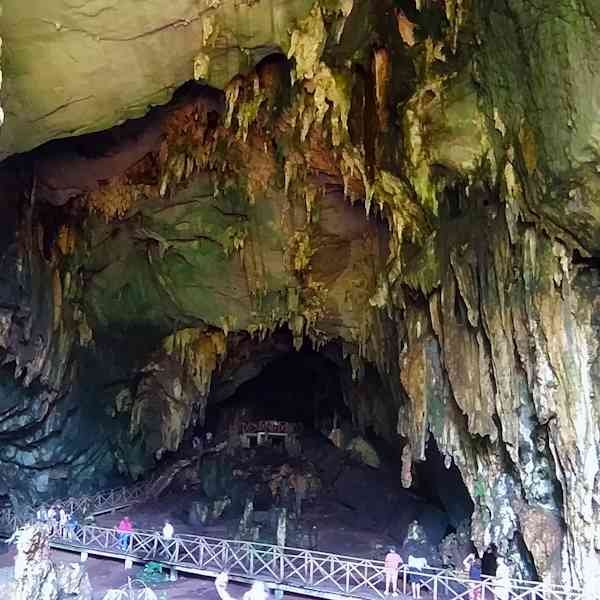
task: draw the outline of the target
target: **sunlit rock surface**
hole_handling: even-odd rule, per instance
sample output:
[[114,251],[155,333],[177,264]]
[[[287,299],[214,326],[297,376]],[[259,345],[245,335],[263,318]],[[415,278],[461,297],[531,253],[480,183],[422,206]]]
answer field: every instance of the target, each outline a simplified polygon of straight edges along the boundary
[[[99,1],[79,5],[66,1],[36,0],[25,5],[19,0],[5,0],[3,21],[1,27],[6,47],[4,58],[5,84],[3,94],[7,125],[0,140],[0,156],[30,149],[50,139],[105,129],[130,118],[142,115],[153,105],[166,103],[177,87],[195,76],[221,88],[238,73],[247,70],[267,54],[277,50],[287,51],[290,42],[289,25],[307,13],[310,7],[310,0],[264,0],[260,2],[225,0],[177,0],[166,5],[160,0],[146,1],[142,11],[135,0],[123,2]],[[198,57],[202,53],[204,68],[198,69]]]
[[[59,1],[27,3],[4,0],[2,104],[6,121],[0,132],[0,152],[4,157],[53,139],[107,129],[130,117],[147,116],[102,133],[48,145],[4,162],[0,232],[0,390],[0,490],[17,502],[149,473],[167,452],[175,452],[211,403],[221,402],[278,356],[308,342],[338,364],[345,400],[357,429],[373,432],[395,447],[403,486],[412,487],[434,441],[443,456],[443,469],[459,470],[475,506],[469,534],[481,552],[493,542],[522,575],[587,585],[600,570],[596,529],[600,520],[598,362],[600,207],[600,12],[593,1],[417,2],[384,0],[300,2],[221,0],[148,4],[142,15],[135,2],[93,3],[80,9]],[[291,331],[291,340],[277,337],[282,325]],[[454,498],[443,499],[451,516]]]
[[48,531],[47,527],[40,525],[27,525],[18,529],[9,541],[16,544],[16,552],[14,568],[11,579],[3,590],[3,597],[7,600],[64,600],[68,598],[75,600],[92,600],[92,590],[87,573],[82,565],[77,563],[55,565],[50,558],[50,549]]

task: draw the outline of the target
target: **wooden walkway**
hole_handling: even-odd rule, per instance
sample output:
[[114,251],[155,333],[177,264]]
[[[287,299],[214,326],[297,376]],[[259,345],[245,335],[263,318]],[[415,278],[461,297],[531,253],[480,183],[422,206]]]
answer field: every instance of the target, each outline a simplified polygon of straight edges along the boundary
[[[168,540],[156,532],[136,530],[126,539],[115,529],[85,525],[78,528],[67,537],[52,536],[51,545],[55,548],[100,557],[107,557],[136,562],[157,561],[176,571],[210,577],[226,571],[231,580],[243,582],[261,580],[273,588],[301,595],[336,600],[343,598],[358,598],[373,600],[384,597],[384,564],[380,561],[238,540],[229,540],[184,534]],[[487,578],[480,582],[473,582],[460,573],[434,568],[415,572],[404,565],[399,572],[399,590],[405,594],[410,593],[410,579],[415,576],[422,582],[424,598],[456,600],[596,600],[584,596],[582,589],[559,586],[530,581]],[[52,503],[83,514],[97,515],[121,509],[154,497],[155,482],[152,481],[127,488],[122,487],[77,499],[70,498]],[[0,531],[11,532],[27,519],[18,519],[12,510],[0,511]],[[35,510],[26,511],[32,520]]]
[[[54,501],[50,504],[63,506],[68,513],[74,512],[84,516],[97,516],[125,508],[144,501],[150,498],[149,491],[155,483],[151,481],[127,487],[123,486],[99,492],[95,494],[78,498],[70,497]],[[0,534],[10,534],[19,526],[36,519],[37,507],[26,507],[18,516],[12,508],[0,509]]]
[[[85,552],[90,555],[127,559],[137,562],[157,561],[177,571],[211,577],[227,571],[230,579],[243,582],[262,580],[272,588],[303,595],[334,600],[341,598],[362,598],[370,600],[384,597],[384,564],[380,561],[238,540],[229,540],[191,535],[180,535],[168,541],[158,533],[135,531],[125,541],[117,530],[86,525],[68,539],[54,537],[51,542],[53,547],[70,551]],[[463,575],[451,571],[432,568],[421,571],[414,571],[402,566],[399,576],[400,592],[409,593],[411,576],[418,577],[422,583],[425,597],[453,600],[469,600],[470,593],[479,585],[478,597],[482,599],[501,598],[503,590],[508,590],[510,600],[583,600],[582,590],[543,584],[539,582],[488,578],[479,583],[471,581]]]

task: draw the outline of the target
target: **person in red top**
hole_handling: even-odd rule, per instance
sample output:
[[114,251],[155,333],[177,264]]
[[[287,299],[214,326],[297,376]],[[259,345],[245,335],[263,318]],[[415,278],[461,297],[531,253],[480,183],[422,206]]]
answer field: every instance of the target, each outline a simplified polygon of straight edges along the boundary
[[125,516],[120,522],[117,529],[119,533],[119,544],[122,550],[128,550],[130,538],[133,531],[133,525],[128,516]]
[[393,596],[397,596],[397,585],[399,568],[403,561],[400,555],[396,551],[395,547],[390,547],[389,551],[385,557],[384,561],[385,583],[385,595],[389,595],[390,587],[391,587]]

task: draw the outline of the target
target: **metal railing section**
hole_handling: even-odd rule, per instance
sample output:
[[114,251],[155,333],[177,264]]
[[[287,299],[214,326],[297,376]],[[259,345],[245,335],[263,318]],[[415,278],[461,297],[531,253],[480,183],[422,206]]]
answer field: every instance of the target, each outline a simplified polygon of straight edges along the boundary
[[[190,535],[182,535],[169,540],[157,533],[136,531],[125,537],[118,530],[84,525],[69,538],[53,538],[54,545],[114,556],[131,557],[142,561],[157,560],[166,565],[201,574],[216,574],[223,571],[248,579],[258,579],[276,586],[284,586],[317,596],[334,594],[354,598],[384,598],[384,563],[381,561],[246,541],[230,540]],[[481,581],[474,581],[456,572],[434,568],[417,571],[403,565],[399,571],[400,592],[409,593],[412,579],[417,579],[422,587],[429,590],[433,599],[462,600],[508,599],[513,600],[584,600],[582,589],[534,582],[510,579],[485,578]]]

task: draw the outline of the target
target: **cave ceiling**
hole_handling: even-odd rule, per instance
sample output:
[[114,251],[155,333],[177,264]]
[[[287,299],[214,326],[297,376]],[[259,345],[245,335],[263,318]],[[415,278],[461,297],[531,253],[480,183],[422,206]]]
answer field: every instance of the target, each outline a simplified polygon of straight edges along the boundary
[[344,398],[356,422],[402,448],[402,482],[410,487],[412,462],[425,460],[428,438],[459,469],[475,505],[470,533],[480,550],[493,542],[526,573],[581,584],[584,572],[600,574],[600,464],[598,332],[598,261],[600,238],[600,8],[594,0],[172,0],[92,0],[3,0],[0,153],[0,265],[0,492],[17,501],[60,495],[68,484],[87,490],[116,476],[139,477],[153,468],[163,451],[176,451],[189,429],[202,420],[207,403],[222,401],[276,357],[308,344],[334,358],[344,378]]

